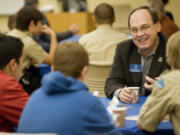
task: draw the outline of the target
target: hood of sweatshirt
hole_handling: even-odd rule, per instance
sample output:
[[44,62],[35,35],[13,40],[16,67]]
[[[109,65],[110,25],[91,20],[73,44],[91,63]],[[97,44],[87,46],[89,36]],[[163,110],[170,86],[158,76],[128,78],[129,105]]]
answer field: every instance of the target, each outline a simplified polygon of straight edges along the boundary
[[88,89],[86,85],[82,82],[77,80],[77,79],[71,77],[67,77],[62,74],[61,72],[57,71],[53,72],[51,72],[45,75],[44,76],[42,80],[42,86],[46,93],[49,94],[65,92],[72,92],[84,90],[88,91]]

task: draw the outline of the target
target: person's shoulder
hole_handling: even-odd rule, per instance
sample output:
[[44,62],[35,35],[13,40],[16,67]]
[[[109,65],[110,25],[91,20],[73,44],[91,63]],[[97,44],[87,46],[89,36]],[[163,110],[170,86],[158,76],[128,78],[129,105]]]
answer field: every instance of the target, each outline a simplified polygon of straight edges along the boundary
[[93,94],[88,91],[84,90],[83,91],[79,91],[78,94],[80,94],[82,98],[81,100],[84,100],[82,101],[87,103],[86,104],[100,103],[99,99],[97,99],[99,98],[93,95],[91,95]]
[[79,43],[83,45],[83,44],[89,40],[91,37],[92,39],[92,35],[93,37],[96,31],[95,29],[94,31],[92,31],[88,33],[81,36],[79,40]]
[[124,33],[122,33],[116,30],[112,29],[112,32],[108,33],[110,35],[115,37],[113,38],[116,38],[120,41],[128,40],[129,39],[127,35]]
[[18,37],[20,36],[18,35],[22,33],[16,29],[14,29],[10,31],[6,34],[9,36]]
[[172,92],[175,84],[177,86],[179,85],[180,87],[179,83],[180,79],[180,70],[167,70],[163,72],[160,77],[158,77],[156,82],[155,83],[155,87],[159,88],[160,89],[167,89],[167,92],[170,88],[171,87]]
[[133,39],[129,39],[125,40],[121,42],[116,46],[120,49],[124,48],[122,49],[130,49],[133,45],[134,47],[134,44],[132,40]]
[[12,76],[4,74],[1,73],[0,78],[1,85],[1,89],[12,90],[14,91],[20,89],[18,88],[22,89],[22,85],[18,83],[18,81]]
[[180,80],[180,70],[174,69],[176,70],[167,70],[164,72],[163,72],[161,76],[168,79],[171,78],[176,78]]

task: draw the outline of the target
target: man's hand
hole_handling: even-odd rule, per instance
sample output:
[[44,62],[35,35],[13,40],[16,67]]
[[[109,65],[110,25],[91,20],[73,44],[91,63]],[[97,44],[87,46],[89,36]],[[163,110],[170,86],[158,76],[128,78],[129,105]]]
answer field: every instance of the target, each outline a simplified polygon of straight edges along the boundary
[[132,103],[134,97],[132,92],[129,88],[125,87],[126,88],[123,88],[120,92],[118,96],[120,100],[126,103]]
[[70,32],[71,30],[74,35],[75,35],[76,33],[77,35],[80,30],[80,28],[78,24],[77,23],[73,24],[69,27]]
[[51,29],[51,28],[46,25],[43,25],[41,28],[40,32],[41,30],[41,32],[46,34],[50,36],[54,34],[56,33]]
[[153,88],[155,83],[157,80],[157,78],[153,79],[148,76],[146,76],[145,79],[146,79],[146,83],[144,85],[145,88],[151,91],[152,91]]

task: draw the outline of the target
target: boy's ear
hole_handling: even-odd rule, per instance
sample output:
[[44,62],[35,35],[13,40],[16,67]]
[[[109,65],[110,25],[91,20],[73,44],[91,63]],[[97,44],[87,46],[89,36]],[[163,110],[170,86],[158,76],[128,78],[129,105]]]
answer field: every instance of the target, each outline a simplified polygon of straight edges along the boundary
[[162,31],[161,30],[161,23],[159,22],[157,22],[158,32]]
[[29,26],[31,26],[35,25],[34,20],[31,20]]
[[98,25],[97,21],[94,15],[92,17],[92,21],[96,28]]
[[84,66],[84,67],[81,72],[80,77],[77,79],[83,81],[85,80],[85,78],[88,68],[88,66]]
[[51,71],[54,71],[54,65],[51,66]]
[[10,69],[8,70],[12,72],[15,71],[15,70],[17,66],[17,61],[14,59],[13,59],[8,63],[7,68]]

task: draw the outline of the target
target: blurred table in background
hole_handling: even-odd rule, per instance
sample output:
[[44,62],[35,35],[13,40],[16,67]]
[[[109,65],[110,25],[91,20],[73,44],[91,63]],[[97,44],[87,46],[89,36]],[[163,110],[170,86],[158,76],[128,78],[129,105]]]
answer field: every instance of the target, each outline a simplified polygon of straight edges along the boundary
[[39,64],[38,66],[40,70],[40,75],[42,78],[45,74],[50,72],[51,71],[51,67],[49,65],[45,64]]
[[95,29],[95,27],[92,21],[92,15],[93,15],[92,13],[84,12],[68,13],[70,12],[63,12],[61,13],[47,13],[45,14],[49,22],[52,29],[56,32],[61,32],[65,31],[69,29],[69,25],[70,26],[75,23],[77,23],[80,27],[80,33],[78,34],[84,34],[89,32]]

